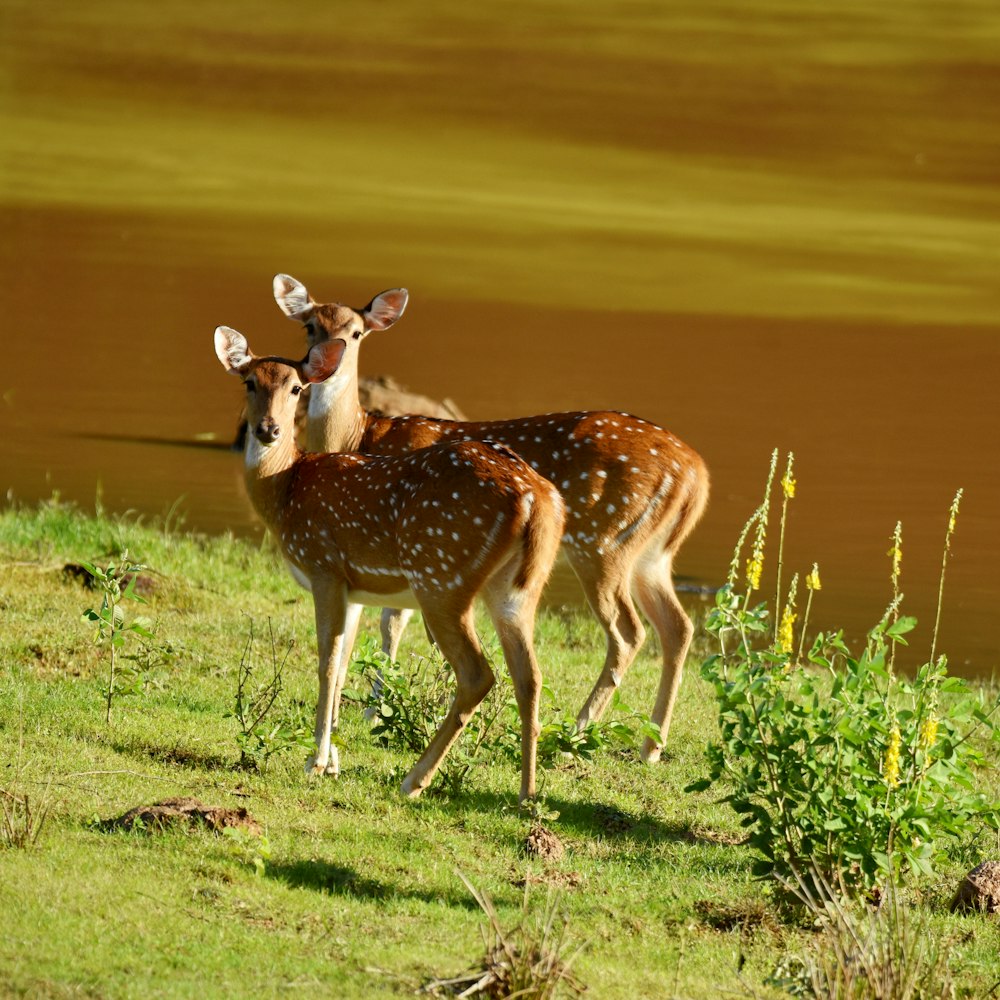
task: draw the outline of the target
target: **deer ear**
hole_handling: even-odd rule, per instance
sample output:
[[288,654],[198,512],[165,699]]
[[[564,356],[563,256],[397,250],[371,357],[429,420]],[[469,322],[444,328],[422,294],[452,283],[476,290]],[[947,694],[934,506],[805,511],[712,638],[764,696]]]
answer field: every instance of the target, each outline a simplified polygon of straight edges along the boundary
[[305,286],[292,277],[286,274],[277,274],[273,280],[273,291],[276,302],[285,315],[296,321],[304,322],[315,306]]
[[323,382],[333,375],[340,366],[346,347],[346,342],[340,339],[335,339],[321,343],[312,347],[302,364],[301,369],[302,378],[307,382],[314,383]]
[[408,291],[404,288],[398,288],[385,291],[376,296],[365,308],[361,313],[364,320],[366,331],[382,330],[391,326],[402,316],[408,301]]
[[220,361],[229,374],[240,375],[242,371],[253,359],[245,337],[234,329],[224,326],[218,326],[214,335],[215,350]]

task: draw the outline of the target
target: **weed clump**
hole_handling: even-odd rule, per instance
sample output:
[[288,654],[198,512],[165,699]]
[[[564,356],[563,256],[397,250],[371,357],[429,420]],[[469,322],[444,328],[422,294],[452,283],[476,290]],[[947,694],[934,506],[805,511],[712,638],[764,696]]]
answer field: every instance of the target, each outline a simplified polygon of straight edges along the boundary
[[283,688],[283,670],[294,644],[291,640],[280,656],[269,617],[270,662],[263,674],[257,671],[255,646],[256,640],[253,619],[248,617],[248,632],[239,663],[233,711],[226,716],[236,719],[239,730],[235,738],[240,751],[239,767],[244,770],[264,771],[271,757],[297,747],[312,748],[309,730],[287,710],[279,712],[279,702]]
[[550,893],[546,906],[539,917],[531,918],[528,911],[529,893],[526,884],[520,922],[510,930],[503,930],[491,899],[487,894],[475,888],[467,878],[459,873],[462,880],[487,917],[487,924],[482,930],[485,952],[481,959],[465,973],[455,978],[431,981],[420,991],[436,997],[482,997],[491,1000],[507,1000],[515,997],[527,1000],[548,1000],[567,993],[581,995],[586,988],[571,971],[572,964],[584,948],[580,945],[569,955],[568,922],[560,916],[556,899]]

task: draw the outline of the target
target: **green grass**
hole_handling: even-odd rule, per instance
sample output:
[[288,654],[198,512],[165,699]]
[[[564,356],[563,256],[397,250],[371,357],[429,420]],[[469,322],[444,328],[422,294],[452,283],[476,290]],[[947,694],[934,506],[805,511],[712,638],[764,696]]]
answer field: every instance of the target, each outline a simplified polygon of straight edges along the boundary
[[[633,752],[604,752],[592,763],[572,763],[546,773],[543,794],[567,853],[557,862],[525,859],[521,850],[529,821],[516,810],[518,772],[511,762],[476,768],[454,799],[430,792],[414,803],[400,798],[398,784],[412,760],[374,745],[356,706],[345,708],[343,774],[338,781],[307,780],[300,750],[273,759],[264,775],[238,771],[232,703],[247,614],[297,642],[285,673],[286,697],[312,711],[315,695],[311,600],[288,579],[271,549],[242,540],[173,533],[125,519],[90,518],[58,505],[0,513],[0,784],[50,796],[52,813],[34,848],[0,851],[0,994],[19,996],[279,996],[305,989],[339,998],[408,995],[423,981],[459,974],[480,959],[483,916],[456,874],[458,870],[493,898],[505,926],[518,921],[525,878],[540,910],[549,887],[560,892],[573,940],[590,942],[575,970],[595,998],[718,997],[724,989],[770,995],[761,983],[781,955],[802,946],[808,934],[774,920],[742,933],[737,917],[773,908],[768,888],[752,880],[734,816],[709,798],[682,792],[703,769],[703,747],[714,731],[714,705],[693,661],[689,664],[665,762],[647,769]],[[152,569],[157,589],[145,609],[176,653],[144,695],[119,699],[110,729],[103,721],[104,650],[94,648],[80,615],[94,596],[61,573],[65,562],[100,560],[125,545]],[[1000,978],[1000,931],[990,919],[946,914],[954,880],[994,844],[961,845],[916,896],[929,911],[935,933],[955,941],[951,957],[963,995],[981,995]],[[203,832],[103,833],[92,822],[174,795],[194,795],[210,805],[246,806],[265,828],[267,847]],[[601,652],[596,623],[574,613],[549,610],[539,619],[538,651],[557,706],[575,709],[595,676]],[[654,644],[649,642],[623,685],[628,703],[648,711],[658,675]],[[421,629],[410,627],[403,656],[428,652]],[[253,854],[265,855],[263,874],[255,874]]]

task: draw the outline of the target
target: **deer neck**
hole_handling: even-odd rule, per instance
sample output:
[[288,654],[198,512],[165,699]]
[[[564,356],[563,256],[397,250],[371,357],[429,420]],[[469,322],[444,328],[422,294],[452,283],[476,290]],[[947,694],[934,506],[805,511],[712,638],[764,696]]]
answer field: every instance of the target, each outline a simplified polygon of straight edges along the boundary
[[311,452],[346,452],[359,450],[369,416],[359,402],[357,369],[340,370],[324,382],[312,385],[310,392],[306,433],[306,449]]
[[245,476],[247,491],[251,501],[258,514],[268,527],[277,533],[280,527],[282,515],[287,509],[296,466],[302,456],[291,436],[269,446],[262,445],[253,434],[248,432],[245,448]]

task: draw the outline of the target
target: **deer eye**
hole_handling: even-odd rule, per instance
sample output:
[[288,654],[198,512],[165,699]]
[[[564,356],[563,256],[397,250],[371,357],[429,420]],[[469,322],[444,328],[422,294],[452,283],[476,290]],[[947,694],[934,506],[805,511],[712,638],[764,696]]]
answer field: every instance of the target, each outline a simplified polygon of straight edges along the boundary
[[296,395],[300,394],[302,390],[301,386],[296,385],[292,387],[291,391],[292,395]]

